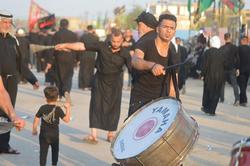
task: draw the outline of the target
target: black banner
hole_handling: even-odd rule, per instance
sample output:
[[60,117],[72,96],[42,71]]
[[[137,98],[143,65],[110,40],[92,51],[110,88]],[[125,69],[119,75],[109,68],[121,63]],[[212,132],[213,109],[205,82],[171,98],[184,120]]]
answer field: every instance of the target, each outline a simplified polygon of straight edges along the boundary
[[38,25],[39,29],[49,29],[55,26],[56,21],[55,16],[56,15],[52,14],[51,15],[41,18],[38,20]]

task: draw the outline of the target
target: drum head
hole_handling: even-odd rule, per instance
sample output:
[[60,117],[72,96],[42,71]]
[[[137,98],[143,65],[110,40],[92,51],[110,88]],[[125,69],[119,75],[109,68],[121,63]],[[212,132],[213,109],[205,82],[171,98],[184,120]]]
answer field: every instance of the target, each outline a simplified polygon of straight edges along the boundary
[[124,159],[136,156],[144,151],[148,148],[164,135],[174,120],[180,107],[180,103],[176,100],[171,98],[160,98],[153,101],[146,105],[138,111],[132,116],[129,119],[117,135],[115,140],[112,145],[112,153],[116,159]]

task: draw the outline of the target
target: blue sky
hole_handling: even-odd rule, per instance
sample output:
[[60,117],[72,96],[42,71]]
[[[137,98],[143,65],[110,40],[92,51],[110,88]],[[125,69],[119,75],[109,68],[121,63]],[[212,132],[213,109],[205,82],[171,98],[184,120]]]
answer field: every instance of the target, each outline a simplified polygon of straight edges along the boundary
[[[49,12],[54,13],[58,16],[78,16],[83,17],[85,18],[87,14],[89,19],[95,18],[99,15],[104,15],[107,10],[109,16],[112,16],[113,9],[117,6],[120,6],[125,4],[127,10],[132,10],[133,6],[137,4],[144,8],[146,8],[146,4],[152,2],[156,2],[159,0],[35,0],[38,4],[49,11]],[[11,12],[15,17],[16,18],[21,18],[23,19],[28,18],[28,13],[30,4],[30,0],[0,0],[0,10],[6,9],[7,10]],[[249,0],[245,0],[246,4],[246,8],[250,9],[250,2]],[[174,1],[172,2],[180,1],[187,2],[187,0],[167,0],[170,1]]]

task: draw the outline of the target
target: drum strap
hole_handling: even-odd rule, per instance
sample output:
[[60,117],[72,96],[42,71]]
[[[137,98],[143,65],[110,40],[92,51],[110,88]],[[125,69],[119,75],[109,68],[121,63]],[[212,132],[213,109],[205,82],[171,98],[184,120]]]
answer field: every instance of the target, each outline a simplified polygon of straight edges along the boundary
[[176,96],[176,100],[177,98],[180,102],[179,93],[178,82],[177,81],[176,70],[171,70],[171,74],[172,78],[175,91]]

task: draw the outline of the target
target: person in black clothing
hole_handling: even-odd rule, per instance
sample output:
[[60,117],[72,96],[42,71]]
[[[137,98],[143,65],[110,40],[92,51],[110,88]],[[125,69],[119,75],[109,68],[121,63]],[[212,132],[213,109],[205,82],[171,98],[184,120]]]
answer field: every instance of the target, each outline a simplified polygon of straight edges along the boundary
[[[52,49],[47,49],[49,50],[44,50],[41,52],[42,56],[45,61],[45,66],[46,66],[44,70],[45,76],[45,85],[56,85],[57,77],[56,78],[55,67],[55,57],[53,56],[54,52],[54,50]],[[47,30],[46,29],[45,34],[43,37],[43,45],[48,46],[52,45],[53,44],[52,42],[53,36],[55,32],[51,30]]]
[[[140,44],[141,43],[148,40],[155,39],[157,35],[156,30],[156,28],[158,24],[158,22],[153,14],[152,14],[148,12],[144,11],[134,20],[137,22],[137,26],[139,37],[140,37],[132,47],[131,49],[134,50],[136,50]],[[132,86],[135,81],[136,81],[137,75],[140,71],[139,71],[132,67],[132,74],[131,72],[132,78],[132,82],[131,80]]]
[[240,74],[238,78],[238,82],[240,89],[240,105],[243,106],[247,106],[247,96],[246,92],[248,83],[248,81],[250,74],[250,47],[248,44],[248,38],[249,37],[245,36],[241,39],[241,46],[240,44],[239,49],[240,67],[239,65]]
[[[93,81],[95,65],[96,52],[92,51],[83,51],[85,52],[81,52],[79,56],[80,62],[79,77],[79,88],[80,88],[84,90],[91,89],[91,85]],[[86,43],[95,43],[99,41],[99,39],[97,35],[95,34],[95,30],[92,25],[88,25],[87,28],[87,32],[82,35],[80,39],[81,42]]]
[[135,41],[133,37],[132,31],[130,29],[126,29],[123,34],[124,40],[122,44],[122,46],[126,48],[130,51],[133,51],[133,48],[132,48],[135,43]]
[[58,94],[58,88],[51,86],[44,88],[44,96],[45,94],[47,104],[41,106],[36,114],[33,123],[32,135],[37,135],[37,128],[39,123],[40,117],[41,119],[41,124],[39,137],[40,151],[40,166],[45,166],[46,164],[48,149],[50,145],[52,149],[52,166],[56,166],[58,161],[59,147],[59,123],[60,117],[64,122],[68,123],[70,120],[70,104],[65,102],[64,106],[66,111],[66,115],[63,111],[57,104]]
[[178,88],[176,83],[176,90],[173,85],[173,80],[177,81],[176,80],[175,70],[167,71],[163,70],[166,66],[178,63],[179,58],[176,54],[175,46],[170,42],[176,32],[177,20],[175,16],[170,14],[162,14],[159,18],[159,23],[157,29],[157,37],[150,40],[146,40],[137,44],[134,55],[132,58],[132,65],[135,69],[139,71],[137,74],[131,90],[130,103],[128,116],[130,116],[135,112],[142,106],[151,101],[162,96],[176,96],[175,92]]
[[[28,37],[28,38],[30,42],[30,44],[34,44],[43,45],[41,37],[39,33],[39,30],[35,29],[33,29],[29,32]],[[39,54],[36,52],[32,52],[32,49],[31,52],[31,61],[30,59],[33,68],[34,66],[37,70],[37,72],[40,72],[41,70],[41,66]]]
[[198,79],[196,78],[200,78],[200,74],[203,67],[204,58],[203,54],[204,56],[204,51],[206,50],[207,44],[207,40],[204,35],[203,33],[201,34],[197,37],[197,44],[195,48],[194,58],[193,59],[194,63],[192,67],[190,69],[189,75],[193,78]]
[[[37,72],[44,72],[46,67],[46,63],[44,55],[44,51],[39,51],[35,53],[36,55],[36,62]],[[45,29],[40,29],[37,33],[37,39],[35,39],[39,45],[45,45],[46,39],[47,34]]]
[[215,36],[210,39],[209,44],[210,42],[210,48],[205,51],[204,56],[204,63],[201,75],[204,81],[203,95],[202,102],[202,106],[201,110],[209,115],[214,116],[215,114],[216,108],[219,100],[221,88],[224,81],[224,57],[222,53],[220,51],[220,40],[218,36]]
[[[185,94],[185,85],[187,77],[187,74],[186,67],[187,66],[184,65],[180,66],[180,69],[178,77],[178,87],[181,91],[182,89],[182,94]],[[181,61],[182,62],[184,62],[186,60],[187,56],[188,56],[187,51],[185,47],[181,45],[181,41],[182,42],[180,38],[178,37],[175,38],[175,39],[177,46],[178,50],[177,48],[177,55],[178,53]]]
[[[67,102],[71,102],[70,93],[72,85],[72,80],[74,68],[74,64],[76,59],[76,55],[74,52],[56,51],[54,52],[55,58],[55,65],[57,77],[58,77],[56,82],[59,90],[59,97],[61,98],[64,96]],[[62,19],[60,22],[60,27],[59,31],[55,33],[52,40],[54,45],[61,43],[73,42],[77,42],[77,35],[68,29],[68,27],[69,23],[67,19]]]
[[[27,81],[31,83],[35,89],[39,87],[39,84],[36,78],[33,74],[25,64],[23,60],[18,41],[15,36],[11,35],[10,33],[12,25],[12,15],[8,13],[2,12],[0,12],[0,48],[1,70],[1,76],[3,84],[8,93],[10,97],[12,106],[15,106],[16,98],[17,94],[18,74],[21,73]],[[6,132],[8,133],[0,134],[0,153],[19,154],[19,152],[10,147],[9,143],[10,139],[10,132]],[[1,111],[0,110],[0,114],[1,120],[7,121],[11,121],[12,119],[8,117],[8,116],[5,112]]]
[[137,26],[138,32],[140,38],[139,39],[135,44],[133,48],[135,50],[140,43],[147,40],[155,39],[157,35],[156,30],[155,30],[158,24],[158,22],[153,14],[152,14],[148,12],[144,11],[134,20],[137,22]]
[[[25,65],[30,66],[30,43],[27,37],[23,28],[18,28],[20,29],[17,29],[16,33],[16,37],[19,43],[19,47],[21,52],[23,56],[22,57],[25,64]],[[27,83],[27,80],[24,79],[23,76],[20,76],[19,81],[22,83]]]
[[[224,45],[220,48],[224,57],[225,61],[225,78],[228,79],[229,79],[231,85],[232,85],[234,93],[235,100],[234,101],[234,106],[240,105],[239,104],[239,99],[240,101],[239,94],[238,86],[237,82],[237,78],[239,75],[239,66],[240,60],[239,62],[238,48],[234,45],[231,42],[231,36],[229,33],[225,33],[224,35],[225,45]],[[224,94],[225,82],[224,82],[221,92],[220,99],[222,103],[224,100]]]
[[[129,52],[132,57],[134,53],[133,47],[135,43],[131,29],[126,29],[123,34],[124,40],[122,44],[123,47],[127,49],[128,49]],[[128,73],[128,78],[127,89],[130,89],[131,87],[131,80],[132,78],[130,73]],[[123,74],[123,78],[124,80],[124,76]]]
[[[12,105],[10,97],[4,86],[4,84],[2,79],[1,64],[1,60],[0,63],[0,114],[6,114],[11,121],[14,122],[16,128],[19,132],[25,125],[25,121],[17,116]],[[1,151],[0,151],[1,154],[3,152]]]
[[130,71],[131,65],[131,58],[127,49],[122,48],[123,37],[120,30],[117,30],[112,33],[110,43],[101,42],[93,43],[81,43],[83,42],[74,43],[60,44],[55,46],[55,50],[75,50],[82,51],[86,50],[98,52],[96,63],[96,67],[97,71],[94,77],[93,86],[91,90],[90,112],[89,115],[90,125],[91,131],[91,135],[85,138],[84,141],[95,144],[97,143],[97,128],[99,129],[108,130],[107,141],[111,141],[114,137],[114,133],[117,129],[118,124],[120,115],[121,100],[122,90],[122,79],[121,75],[123,71],[123,66],[126,65]]

